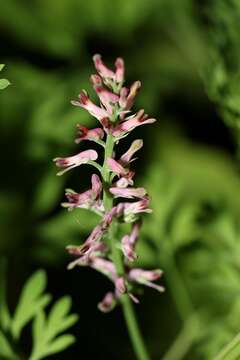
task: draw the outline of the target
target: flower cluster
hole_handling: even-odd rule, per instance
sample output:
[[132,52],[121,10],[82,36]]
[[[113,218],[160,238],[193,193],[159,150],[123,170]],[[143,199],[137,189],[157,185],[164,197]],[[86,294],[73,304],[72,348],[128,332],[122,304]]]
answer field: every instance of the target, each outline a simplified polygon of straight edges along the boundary
[[[85,90],[81,91],[77,100],[72,101],[73,105],[84,108],[99,121],[100,127],[89,129],[82,125],[77,125],[77,136],[76,141],[77,145],[84,140],[92,141],[102,146],[105,152],[103,165],[97,164],[98,154],[94,149],[85,150],[71,157],[53,159],[57,166],[61,168],[60,175],[73,168],[85,164],[93,165],[100,173],[101,179],[97,174],[93,174],[91,180],[91,189],[79,194],[72,190],[66,189],[66,195],[67,201],[62,204],[69,209],[84,208],[96,212],[101,218],[99,224],[95,227],[82,245],[78,246],[68,246],[67,251],[76,258],[69,265],[69,269],[78,266],[89,266],[107,276],[114,283],[114,292],[108,292],[104,298],[99,304],[99,308],[105,312],[111,310],[123,294],[127,294],[135,303],[139,301],[133,293],[134,284],[142,284],[154,288],[159,291],[164,291],[163,287],[154,283],[162,274],[161,270],[146,270],[130,266],[137,258],[136,247],[141,226],[141,213],[151,213],[149,206],[149,198],[146,191],[143,187],[134,187],[134,178],[135,172],[130,169],[130,163],[135,160],[135,153],[142,148],[144,142],[140,139],[134,140],[130,147],[120,158],[116,159],[114,151],[120,140],[129,134],[132,130],[141,125],[150,124],[156,121],[141,110],[134,114],[130,113],[136,96],[141,86],[140,81],[136,81],[128,88],[123,86],[125,69],[123,59],[117,58],[115,62],[115,71],[110,70],[103,62],[100,55],[95,55],[93,59],[97,73],[89,77],[99,99],[100,105],[94,104]],[[116,265],[112,260],[112,249],[109,245],[108,238],[110,228],[114,222],[119,223],[123,222],[131,224],[131,232],[123,236],[115,246],[121,248],[122,256],[124,260],[123,273],[119,273]]]

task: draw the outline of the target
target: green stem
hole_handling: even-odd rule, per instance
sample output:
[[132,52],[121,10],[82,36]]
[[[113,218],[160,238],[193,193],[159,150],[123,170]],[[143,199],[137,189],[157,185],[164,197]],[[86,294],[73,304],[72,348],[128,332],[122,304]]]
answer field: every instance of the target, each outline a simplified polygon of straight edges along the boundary
[[186,288],[183,280],[178,270],[174,257],[174,255],[169,248],[165,254],[165,263],[168,270],[168,274],[166,278],[167,282],[169,283],[169,287],[178,312],[180,316],[183,323],[195,312],[195,310],[190,299]]
[[228,356],[230,352],[232,352],[240,343],[240,333],[239,333],[232,339],[233,340],[229,342],[220,352],[214,359],[214,360],[218,360],[227,359],[229,358],[225,356]]
[[167,352],[163,357],[162,360],[180,360],[184,358],[193,344],[197,337],[199,332],[198,323],[198,322],[194,313],[186,322],[182,330]]
[[[128,295],[124,294],[120,299],[124,315],[125,320],[129,334],[135,354],[138,360],[150,360],[150,357],[147,352],[139,327],[134,310],[133,305]],[[106,188],[110,183],[110,178],[111,174],[107,166],[107,159],[112,156],[113,152],[114,144],[114,139],[112,135],[107,136],[105,151],[104,161],[102,169],[102,174],[104,182],[104,206],[106,210],[110,210],[113,204],[113,200],[111,195]],[[116,237],[117,229],[117,223],[114,221],[110,229],[110,244],[112,252],[112,258],[117,270],[118,276],[125,276],[124,266],[121,251],[117,245]]]

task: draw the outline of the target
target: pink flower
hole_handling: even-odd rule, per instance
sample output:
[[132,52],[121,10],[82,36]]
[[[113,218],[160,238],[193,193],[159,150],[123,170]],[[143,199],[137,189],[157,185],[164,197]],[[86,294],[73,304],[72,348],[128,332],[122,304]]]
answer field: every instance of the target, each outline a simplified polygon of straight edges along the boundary
[[135,222],[138,214],[141,213],[151,213],[152,211],[153,210],[149,209],[149,203],[150,201],[148,196],[145,196],[145,197],[138,201],[137,201],[130,203],[124,203],[124,209],[123,211],[124,221],[128,223]]
[[119,182],[115,183],[115,186],[120,187],[126,187],[129,185],[133,185],[133,180],[132,180],[135,174],[135,172],[130,170],[130,169],[123,166],[122,165],[120,161],[116,161],[116,160],[112,158],[108,158],[107,161],[108,166],[111,171],[119,177],[121,178],[121,181],[117,181]]
[[162,275],[162,271],[158,269],[154,270],[145,270],[138,268],[134,268],[129,271],[128,276],[129,280],[139,283],[155,289],[159,291],[159,292],[163,292],[164,291],[164,287],[153,283],[153,281],[158,280]]
[[154,123],[157,120],[153,118],[148,118],[148,115],[144,113],[144,110],[140,110],[136,115],[129,117],[123,121],[122,121],[115,126],[112,131],[113,136],[120,138],[125,136],[128,133],[137,127],[141,125]]
[[119,97],[119,96],[113,93],[102,86],[95,86],[95,90],[102,104],[107,111],[109,115],[112,115],[113,113],[114,108],[113,107],[114,104],[118,103]]
[[106,313],[112,311],[116,305],[117,301],[116,302],[116,298],[113,292],[107,292],[107,293],[104,297],[101,302],[98,303],[98,309],[103,312]]
[[57,175],[61,175],[71,169],[81,165],[84,164],[89,163],[87,162],[97,160],[98,156],[97,151],[89,149],[91,150],[86,150],[81,152],[76,155],[64,158],[58,157],[53,160],[55,162],[56,166],[64,168],[65,169],[57,173]]
[[72,269],[76,266],[89,266],[90,264],[91,258],[93,258],[97,256],[103,256],[107,250],[107,247],[105,243],[99,242],[89,241],[89,239],[86,240],[84,244],[79,246],[71,245],[67,246],[67,251],[72,255],[76,257],[77,257],[77,259],[73,261],[68,265],[68,270]]
[[115,289],[117,296],[119,296],[125,293],[126,293],[127,289],[127,286],[125,280],[123,276],[119,277],[118,276],[116,280],[115,281]]
[[108,112],[104,109],[96,105],[90,100],[88,95],[86,91],[85,90],[81,90],[83,91],[79,94],[79,100],[75,100],[71,101],[72,105],[81,107],[87,110],[90,114],[96,118],[101,122],[101,118],[102,119],[109,116]]
[[97,86],[103,86],[103,82],[101,76],[97,75],[98,74],[94,74],[90,76],[90,80],[94,88]]
[[124,81],[124,62],[122,58],[117,58],[115,62],[116,71],[115,72],[111,70],[104,64],[102,60],[101,55],[97,54],[93,56],[93,59],[96,70],[106,83],[110,85],[112,83],[110,82],[121,83]]
[[[77,265],[86,265],[86,261],[90,261],[90,259],[93,259],[97,252],[102,251],[106,248],[101,240],[104,235],[107,231],[112,222],[114,217],[122,215],[122,206],[117,206],[119,207],[114,207],[108,212],[104,215],[101,221],[92,231],[84,243],[78,247],[74,246],[67,247],[67,249],[71,254],[79,257],[78,259],[69,264],[68,268],[71,269]],[[92,265],[94,263],[91,263],[91,267]]]
[[88,140],[93,141],[102,139],[104,136],[104,131],[100,128],[89,129],[83,125],[77,124],[77,140],[76,138],[75,143],[79,144],[80,142],[84,140]]
[[100,197],[102,190],[102,184],[100,179],[97,174],[93,174],[91,179],[92,183],[92,187],[91,189],[79,194],[69,189],[66,190],[66,196],[69,202],[65,203],[62,203],[62,206],[66,207],[70,209],[77,208],[92,209],[93,211],[100,212],[100,213],[104,211],[103,203]]
[[115,283],[116,280],[117,282],[117,272],[115,266],[112,261],[110,261],[100,257],[95,257],[91,259],[90,265],[91,267],[96,270],[100,272],[106,276]]
[[125,87],[122,88],[120,92],[120,98],[119,103],[122,109],[127,110],[129,110],[132,106],[141,86],[141,82],[139,81],[135,81],[129,89]]
[[126,235],[123,237],[121,242],[122,248],[123,253],[127,260],[131,261],[131,262],[136,260],[137,258],[137,254],[135,253],[135,249],[136,245],[139,235],[141,224],[141,222],[137,221],[139,222],[135,222],[132,226],[132,230],[130,234],[131,235]]
[[124,77],[125,69],[124,62],[122,58],[117,58],[115,62],[116,71],[115,74],[115,79],[117,83],[123,83],[124,81]]
[[130,188],[116,187],[112,187],[108,190],[114,195],[115,198],[122,197],[128,198],[130,199],[137,198],[141,198],[145,196],[146,195],[146,191],[145,189],[141,187],[137,188]]
[[124,177],[129,173],[129,169],[123,167],[119,162],[112,158],[108,158],[107,161],[108,166],[112,172],[113,172],[119,176],[124,176]]
[[101,56],[102,55],[96,54],[93,57],[94,64],[97,71],[100,75],[103,78],[115,80],[115,73],[107,67],[106,66],[103,62]]
[[120,178],[116,181],[114,185],[119,188],[125,188],[129,185],[133,185],[133,181],[130,182],[132,183],[129,183],[129,179],[127,179],[123,177]]
[[135,160],[136,159],[132,159],[133,155],[139,150],[141,149],[143,145],[143,141],[141,139],[137,139],[133,141],[129,149],[122,155],[120,159],[120,163],[124,166],[128,165],[131,161]]

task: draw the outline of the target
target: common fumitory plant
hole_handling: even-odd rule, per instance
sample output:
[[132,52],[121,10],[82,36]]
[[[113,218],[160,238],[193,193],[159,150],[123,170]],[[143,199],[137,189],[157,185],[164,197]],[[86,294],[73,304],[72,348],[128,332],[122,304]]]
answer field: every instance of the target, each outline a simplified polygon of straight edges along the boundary
[[[151,287],[161,292],[165,289],[154,282],[161,277],[162,271],[158,269],[148,270],[134,267],[134,262],[138,257],[136,247],[142,222],[141,215],[145,213],[151,213],[149,206],[150,200],[146,190],[142,187],[134,187],[134,177],[135,173],[130,167],[136,153],[143,145],[143,141],[139,139],[134,140],[129,149],[117,159],[115,155],[115,149],[126,136],[138,126],[155,123],[156,119],[148,117],[142,109],[135,113],[130,112],[141,85],[140,81],[136,81],[128,88],[124,86],[124,60],[118,57],[115,62],[115,71],[110,70],[103,62],[100,55],[95,55],[93,59],[97,73],[90,77],[91,83],[99,98],[100,105],[94,104],[85,90],[81,91],[77,100],[72,101],[73,105],[86,109],[99,123],[99,127],[89,129],[82,125],[77,125],[77,134],[76,143],[78,144],[85,140],[92,141],[100,145],[104,150],[104,160],[102,164],[97,163],[98,153],[92,149],[82,151],[73,156],[53,159],[60,169],[58,176],[82,164],[90,164],[99,172],[91,176],[91,188],[82,193],[78,193],[72,190],[66,190],[67,201],[62,204],[70,210],[77,208],[83,208],[97,213],[100,217],[99,223],[92,231],[84,243],[78,246],[68,245],[67,250],[75,259],[68,265],[69,269],[79,266],[89,266],[107,276],[113,282],[113,291],[106,294],[98,306],[101,311],[107,312],[113,309],[116,304],[121,303],[132,342],[138,359],[149,359],[147,352],[138,327],[132,302],[139,303],[135,290],[139,284]],[[128,223],[132,226],[129,234],[125,234],[122,238],[118,237],[118,228],[123,223]]]

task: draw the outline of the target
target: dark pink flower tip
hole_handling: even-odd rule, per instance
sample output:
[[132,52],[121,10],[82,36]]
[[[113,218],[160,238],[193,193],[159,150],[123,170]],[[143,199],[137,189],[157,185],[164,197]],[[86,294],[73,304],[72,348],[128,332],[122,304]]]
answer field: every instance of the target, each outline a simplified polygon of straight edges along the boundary
[[111,70],[103,63],[101,55],[97,54],[96,53],[93,57],[93,61],[96,69],[100,76],[106,79],[110,79],[115,80],[115,73]]
[[150,124],[154,123],[157,120],[153,118],[148,118],[148,115],[144,113],[144,110],[140,110],[138,113],[125,119],[119,123],[113,128],[112,132],[113,136],[120,138],[123,137],[131,131],[137,127],[141,125]]
[[95,87],[102,86],[103,84],[102,80],[100,76],[96,74],[92,74],[94,75],[91,75],[90,80],[93,86]]
[[57,175],[61,175],[67,171],[75,167],[85,164],[89,161],[93,161],[97,159],[98,155],[96,151],[91,149],[90,150],[86,150],[81,152],[76,155],[64,158],[60,158],[60,157],[54,159],[53,161],[55,162],[56,166],[64,168],[65,169],[57,173]]
[[102,301],[100,303],[99,301],[98,308],[99,310],[105,313],[110,312],[114,308],[116,304],[116,300],[115,296],[113,292],[108,292],[104,297]]
[[68,200],[68,203],[62,203],[62,206],[66,207],[70,210],[76,208],[80,208],[89,209],[100,213],[104,211],[104,206],[103,208],[102,200],[99,200],[102,189],[102,184],[100,179],[97,174],[93,174],[91,179],[92,183],[92,188],[86,191],[79,194],[70,189],[66,189],[66,196]]
[[101,121],[102,118],[107,117],[109,116],[108,112],[104,109],[96,105],[92,102],[88,96],[87,92],[83,90],[79,95],[79,100],[75,100],[71,101],[72,105],[81,107],[88,111],[89,113],[100,121]]
[[89,129],[82,125],[78,124],[76,125],[77,129],[77,138],[75,141],[77,144],[84,140],[96,141],[103,138],[104,136],[104,131],[100,128]]

